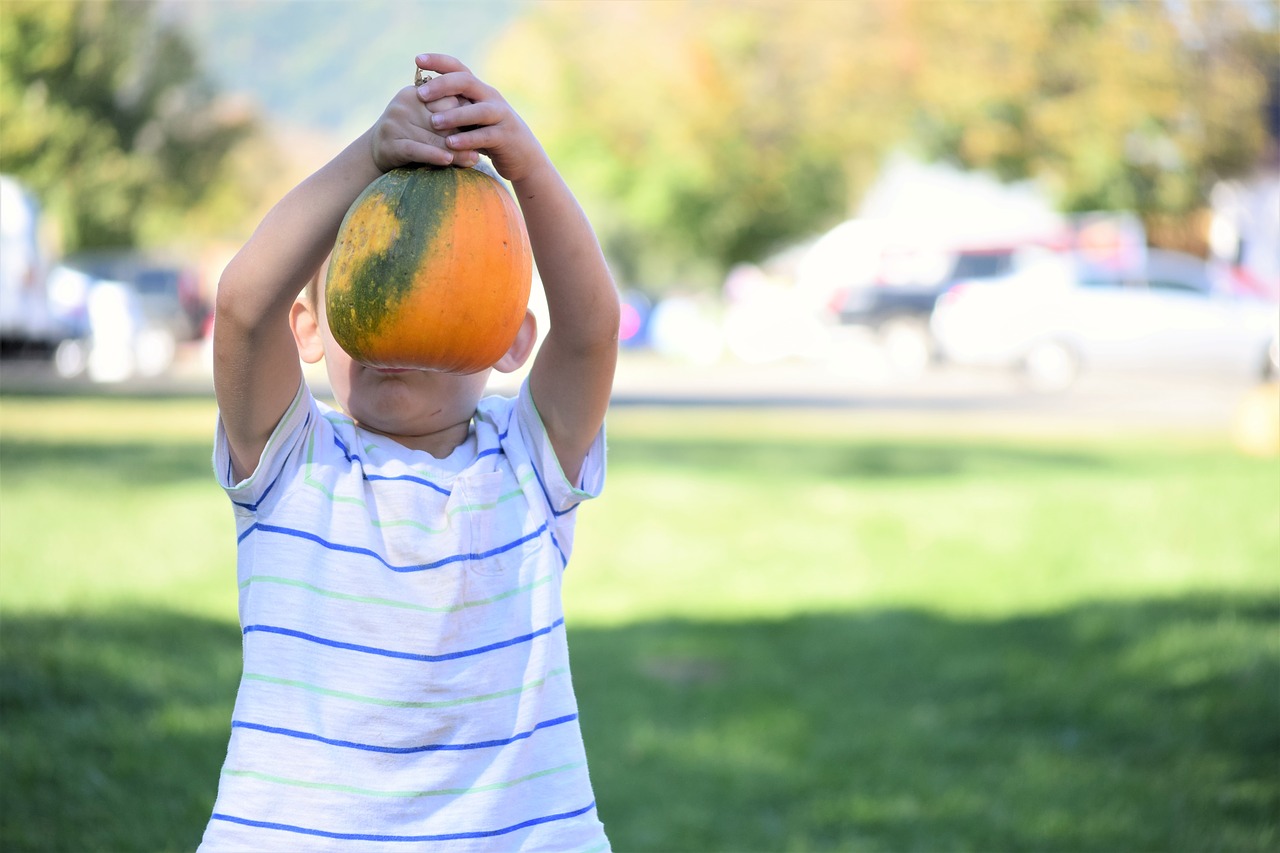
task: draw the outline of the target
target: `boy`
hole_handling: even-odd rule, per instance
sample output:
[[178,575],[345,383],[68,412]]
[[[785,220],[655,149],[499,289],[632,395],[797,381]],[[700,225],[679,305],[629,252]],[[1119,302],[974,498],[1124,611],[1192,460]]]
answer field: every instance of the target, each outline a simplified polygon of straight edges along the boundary
[[[244,665],[219,792],[201,850],[600,850],[609,848],[595,809],[569,674],[560,593],[578,503],[599,493],[603,483],[603,426],[617,354],[618,300],[602,252],[582,211],[532,133],[500,95],[452,57],[424,53],[416,65],[441,75],[399,92],[372,128],[278,202],[222,275],[217,300],[215,388],[220,414],[214,463],[236,510]],[[482,398],[488,371],[468,376],[372,369],[356,363],[333,342],[318,292],[295,298],[321,267],[348,206],[382,172],[410,162],[471,167],[483,152],[510,183],[520,204],[547,299],[550,327],[516,399]],[[310,364],[323,359],[341,414],[315,401],[304,384],[299,358]],[[529,357],[536,335],[530,314],[517,339],[495,368],[514,371]]]

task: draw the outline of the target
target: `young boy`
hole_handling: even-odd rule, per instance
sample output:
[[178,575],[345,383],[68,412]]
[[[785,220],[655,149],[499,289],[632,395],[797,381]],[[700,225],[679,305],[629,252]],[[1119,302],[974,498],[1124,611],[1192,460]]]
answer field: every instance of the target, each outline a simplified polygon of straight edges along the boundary
[[[603,425],[617,354],[618,300],[591,226],[534,135],[500,95],[452,57],[424,53],[416,65],[441,75],[398,93],[372,128],[278,202],[225,271],[219,285],[214,351],[219,424],[214,463],[236,511],[244,664],[217,801],[200,850],[603,850],[609,847],[594,805],[570,678],[560,593],[578,503],[599,493],[604,481]],[[512,187],[522,210],[547,299],[550,327],[516,399],[482,397],[489,371],[467,376],[372,369],[356,363],[335,344],[323,313],[323,294],[296,299],[332,248],[343,214],[378,174],[408,162],[473,167],[483,152]],[[309,364],[323,359],[341,414],[314,400],[303,381],[299,357]],[[529,357],[536,336],[531,315],[497,370],[515,370]]]

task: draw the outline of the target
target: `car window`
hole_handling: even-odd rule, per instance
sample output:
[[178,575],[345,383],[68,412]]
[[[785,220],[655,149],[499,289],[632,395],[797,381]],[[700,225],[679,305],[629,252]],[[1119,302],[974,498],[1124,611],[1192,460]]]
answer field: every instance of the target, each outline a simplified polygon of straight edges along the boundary
[[976,278],[989,278],[999,276],[1009,272],[1012,267],[1012,253],[1006,252],[985,252],[981,253],[962,253],[957,256],[951,277],[956,280]]
[[171,271],[159,270],[143,271],[138,274],[134,283],[140,293],[148,295],[169,295],[177,293],[177,275]]

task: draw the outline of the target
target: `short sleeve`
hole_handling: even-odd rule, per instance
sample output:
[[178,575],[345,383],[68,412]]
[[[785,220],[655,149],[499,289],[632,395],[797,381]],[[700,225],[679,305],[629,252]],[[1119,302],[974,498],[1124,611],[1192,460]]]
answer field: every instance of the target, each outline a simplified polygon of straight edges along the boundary
[[577,485],[570,483],[564,474],[533,400],[527,381],[521,384],[516,400],[515,414],[532,460],[553,510],[558,514],[568,511],[581,502],[599,496],[604,488],[606,447],[605,428],[603,424],[593,440],[584,459]]
[[235,482],[229,444],[222,419],[218,419],[215,438],[213,465],[217,479],[234,503],[254,509],[271,490],[286,466],[292,450],[299,445],[308,425],[317,417],[315,402],[304,381],[265,445],[255,470],[243,480]]

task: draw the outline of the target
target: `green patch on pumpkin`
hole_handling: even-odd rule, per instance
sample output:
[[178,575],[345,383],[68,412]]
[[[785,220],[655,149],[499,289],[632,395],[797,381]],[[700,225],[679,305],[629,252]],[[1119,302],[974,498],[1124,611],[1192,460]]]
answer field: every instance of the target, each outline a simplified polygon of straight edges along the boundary
[[423,264],[429,261],[445,218],[439,213],[453,209],[459,183],[463,178],[460,169],[413,166],[394,169],[379,177],[359,196],[343,219],[326,284],[326,308],[333,337],[354,359],[366,358],[387,325],[398,319],[401,304],[410,295]]

